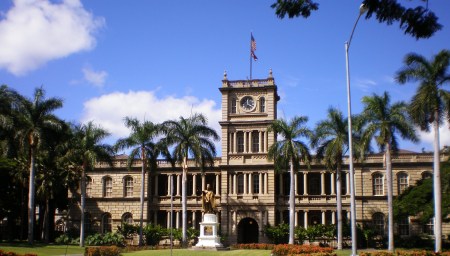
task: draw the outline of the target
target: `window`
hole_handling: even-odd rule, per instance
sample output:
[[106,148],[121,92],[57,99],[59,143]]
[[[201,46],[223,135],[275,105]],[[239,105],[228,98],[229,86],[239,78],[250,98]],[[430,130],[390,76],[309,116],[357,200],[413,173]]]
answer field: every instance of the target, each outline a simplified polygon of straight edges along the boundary
[[402,217],[398,222],[398,235],[403,236],[409,236],[409,218],[407,217]]
[[122,223],[131,224],[133,224],[133,218],[131,213],[127,212],[128,213],[124,213],[122,216]]
[[253,133],[252,131],[252,152],[256,153],[259,152],[259,133],[258,131],[254,131]]
[[373,175],[373,195],[384,195],[383,179],[383,175],[379,173],[377,173]]
[[405,191],[409,184],[408,183],[408,175],[406,173],[402,172],[400,174],[399,172],[397,176],[398,188],[398,192],[399,196],[403,191]]
[[432,173],[428,171],[426,171],[422,173],[422,179],[425,179],[432,178]]
[[91,197],[92,195],[92,178],[88,176],[86,176],[86,197]]
[[110,177],[106,177],[104,178],[103,187],[103,196],[106,197],[112,197],[112,178]]
[[237,193],[239,194],[243,194],[244,192],[244,174],[239,174],[237,178],[237,191],[238,189]]
[[258,194],[260,193],[259,188],[260,182],[259,175],[258,173],[254,173],[252,176],[253,192],[254,194]]
[[384,231],[385,227],[384,224],[385,226],[384,214],[380,212],[373,214],[372,220],[375,231],[380,235],[384,235]]
[[237,135],[237,151],[240,153],[244,152],[244,133],[242,132],[238,132]]
[[86,212],[84,214],[84,226],[85,230],[83,230],[87,233],[89,233],[91,230],[91,217],[90,213]]
[[237,113],[237,100],[236,98],[232,98],[231,101],[231,113]]
[[102,217],[102,234],[107,233],[112,231],[112,221],[111,214],[109,213],[105,213]]
[[124,178],[124,197],[132,197],[133,195],[133,178],[129,176],[128,176]]
[[262,97],[259,99],[259,103],[260,111],[261,113],[265,112],[265,99],[266,98]]
[[309,173],[308,176],[308,194],[313,195],[320,195],[321,193],[321,174],[317,173]]
[[434,235],[434,218],[431,218],[428,222],[424,224],[423,229],[423,233],[429,235]]

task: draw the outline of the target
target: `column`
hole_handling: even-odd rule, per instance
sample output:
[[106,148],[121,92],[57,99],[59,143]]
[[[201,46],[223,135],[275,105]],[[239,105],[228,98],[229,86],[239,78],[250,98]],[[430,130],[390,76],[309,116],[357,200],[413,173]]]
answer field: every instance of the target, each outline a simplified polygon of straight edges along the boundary
[[283,185],[283,174],[280,173],[279,176],[279,183],[280,191],[279,190],[280,194],[279,192],[280,195],[284,195],[283,190],[284,192]]
[[307,229],[308,227],[308,211],[304,211],[304,228]]
[[263,175],[260,171],[259,176],[259,193],[260,195],[263,194],[263,178],[262,180]]
[[263,142],[262,131],[259,131],[259,139],[258,137],[259,141],[259,151],[261,154],[262,150]]
[[196,211],[192,211],[192,227],[195,228],[196,226]]
[[333,225],[336,224],[336,211],[332,211],[332,223]]
[[231,133],[228,133],[228,141],[229,139],[228,144],[229,142],[228,146],[229,145],[228,153],[232,153],[233,151],[233,133],[229,132]]
[[178,173],[176,176],[177,180],[176,195],[176,196],[180,196],[180,185],[181,181],[180,177],[181,177]]
[[201,183],[202,187],[201,190],[204,191],[206,187],[205,182],[205,174],[203,174],[201,175],[201,179],[202,185]]
[[170,180],[171,182],[171,176],[173,175],[167,175],[167,196],[170,196],[171,194],[171,185]]
[[220,195],[220,191],[219,189],[220,185],[220,181],[219,176],[220,175],[216,174],[216,190],[215,194],[218,195]]
[[247,184],[248,186],[247,181],[247,174],[246,173],[242,174],[244,175],[244,183],[243,181],[244,185],[244,189],[243,194],[247,194],[248,189],[247,191]]
[[298,226],[298,211],[295,211],[294,221],[294,225],[295,227]]
[[268,194],[268,173],[264,173],[264,193],[267,194]]
[[235,174],[237,173],[233,174],[233,194],[237,194],[237,174]]
[[304,180],[303,178],[304,188],[303,195],[308,195],[308,189],[307,178],[307,174],[309,174],[305,171],[304,173],[303,171]]
[[167,222],[166,220],[167,227],[165,228],[170,228],[170,224],[171,218],[170,219],[171,215],[170,217],[170,211],[167,211]]
[[181,212],[177,211],[176,212],[176,216],[175,221],[176,219],[175,223],[176,221],[175,226],[175,228],[178,229],[179,227],[179,216],[180,214],[179,213]]
[[234,144],[233,149],[233,153],[237,153],[237,132],[235,132],[233,138],[233,146]]
[[325,195],[325,172],[321,172],[321,195]]
[[264,152],[267,152],[268,150],[268,133],[267,131],[263,134],[265,135],[264,138],[265,136],[264,141],[265,139],[264,146]]
[[321,224],[324,225],[326,224],[326,211],[324,210],[322,210],[322,215]]
[[244,151],[242,152],[246,153],[248,152],[247,149],[247,133],[248,132],[244,131],[244,136],[243,134],[244,138]]
[[193,187],[192,196],[195,196],[196,194],[196,174],[191,175],[193,176]]
[[297,195],[298,195],[298,180],[297,173],[295,173],[294,176],[294,194]]
[[235,231],[237,224],[237,212],[235,211],[233,211],[233,224],[232,228],[233,232]]
[[253,194],[252,178],[252,173],[249,173],[248,176],[248,192],[249,194]]
[[351,211],[347,211],[346,214],[347,212],[347,220],[350,221],[351,219]]
[[335,173],[333,172],[332,171],[330,176],[331,176],[330,182],[331,180],[331,195],[335,195],[336,191],[335,193]]
[[349,172],[346,172],[346,194],[349,195],[350,195],[350,176]]
[[155,196],[158,196],[158,175],[155,175],[155,185],[154,192]]
[[249,131],[248,134],[249,134],[248,138],[249,136],[248,144],[249,144],[248,148],[248,152],[250,153],[254,152],[252,150],[252,131]]

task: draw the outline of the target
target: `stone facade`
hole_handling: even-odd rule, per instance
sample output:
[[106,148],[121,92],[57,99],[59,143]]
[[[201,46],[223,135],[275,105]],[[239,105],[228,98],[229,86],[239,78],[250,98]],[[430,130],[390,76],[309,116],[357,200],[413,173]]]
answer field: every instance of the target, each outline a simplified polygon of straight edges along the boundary
[[[279,99],[275,82],[271,73],[267,79],[229,81],[225,73],[220,90],[222,95],[221,146],[222,156],[215,159],[214,166],[203,171],[196,167],[193,161],[189,161],[187,192],[188,226],[198,228],[202,218],[201,192],[209,183],[216,195],[217,216],[220,223],[220,235],[226,238],[228,243],[269,242],[262,232],[265,226],[288,222],[289,173],[275,173],[273,163],[267,159],[267,150],[274,142],[277,136],[267,130],[268,125],[277,118],[277,103]],[[112,167],[100,162],[94,170],[88,173],[86,208],[88,230],[99,232],[114,231],[123,222],[139,223],[140,210],[141,162],[137,161],[128,170],[126,156],[117,156]],[[304,165],[299,172],[295,174],[295,225],[307,227],[316,224],[336,224],[336,199],[335,172],[327,170],[323,164],[314,162],[309,170]],[[173,206],[172,227],[181,228],[181,166],[172,167],[167,161],[159,161],[158,170],[146,174],[144,218],[145,223],[159,224],[164,227],[170,226],[170,210]],[[367,157],[363,163],[355,163],[355,177],[357,222],[371,224],[386,233],[387,223],[387,193],[383,155],[375,154]],[[432,172],[432,154],[402,152],[393,158],[394,195],[423,178],[429,177]],[[430,231],[432,221],[426,228],[418,224],[413,216],[395,225],[396,233],[402,235],[410,235]],[[343,172],[342,201],[345,219],[349,219],[350,207],[348,161],[344,160]],[[76,199],[70,210],[70,222],[77,227],[80,221],[79,190],[72,196]],[[450,231],[450,225],[444,224],[443,234],[448,235]],[[173,182],[173,195],[169,191],[171,178]]]

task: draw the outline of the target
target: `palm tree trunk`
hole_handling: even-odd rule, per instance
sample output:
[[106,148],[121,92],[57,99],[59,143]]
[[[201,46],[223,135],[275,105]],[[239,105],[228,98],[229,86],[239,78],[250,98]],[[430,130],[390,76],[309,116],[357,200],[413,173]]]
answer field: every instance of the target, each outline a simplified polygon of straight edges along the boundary
[[343,239],[342,230],[342,186],[341,167],[339,163],[336,170],[336,196],[337,210],[336,208],[337,214],[337,248],[338,250],[342,250]]
[[50,208],[50,204],[49,202],[50,200],[48,196],[45,200],[45,209],[43,225],[43,239],[45,243],[49,243],[49,228],[50,224],[49,222]]
[[394,251],[394,229],[393,208],[393,180],[392,173],[391,152],[391,144],[387,142],[386,147],[385,157],[386,165],[387,191],[388,211],[388,250],[392,252]]
[[83,164],[81,182],[81,212],[80,231],[80,247],[84,247],[85,229],[85,213],[84,215],[85,209],[85,185],[86,187],[85,180],[85,164]]
[[433,173],[434,191],[434,197],[435,219],[434,231],[435,235],[435,252],[442,252],[442,228],[441,195],[441,191],[440,168],[440,154],[439,149],[440,151],[439,130],[439,115],[438,111],[435,111],[434,124],[433,122],[434,134],[434,169]]
[[295,190],[295,186],[294,177],[295,179],[294,171],[293,160],[292,157],[289,163],[290,167],[290,186],[289,207],[289,221],[290,225],[289,232],[289,244],[294,244],[294,237],[295,217]]
[[34,145],[30,145],[30,165],[29,169],[30,173],[29,182],[29,194],[28,199],[29,197],[28,206],[28,242],[31,246],[32,245],[34,241],[34,230],[35,208],[35,149]]
[[187,167],[188,169],[187,160],[187,153],[183,160],[183,165],[182,172],[183,170],[182,177],[182,245],[183,247],[187,247],[187,234],[186,236],[187,230],[187,204],[186,189],[186,185]]
[[143,221],[144,207],[145,187],[145,160],[146,162],[145,155],[145,150],[142,146],[142,153],[141,151],[142,158],[141,156],[142,161],[141,178],[141,182],[140,201],[140,220],[139,239],[139,246],[142,246],[143,244]]

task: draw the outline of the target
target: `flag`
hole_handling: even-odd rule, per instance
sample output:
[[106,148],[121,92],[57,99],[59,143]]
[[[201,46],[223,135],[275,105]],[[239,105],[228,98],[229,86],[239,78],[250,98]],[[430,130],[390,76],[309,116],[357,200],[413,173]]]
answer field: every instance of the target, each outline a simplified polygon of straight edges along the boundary
[[254,52],[255,52],[256,48],[256,42],[252,34],[251,35],[251,57],[256,61],[258,59]]

